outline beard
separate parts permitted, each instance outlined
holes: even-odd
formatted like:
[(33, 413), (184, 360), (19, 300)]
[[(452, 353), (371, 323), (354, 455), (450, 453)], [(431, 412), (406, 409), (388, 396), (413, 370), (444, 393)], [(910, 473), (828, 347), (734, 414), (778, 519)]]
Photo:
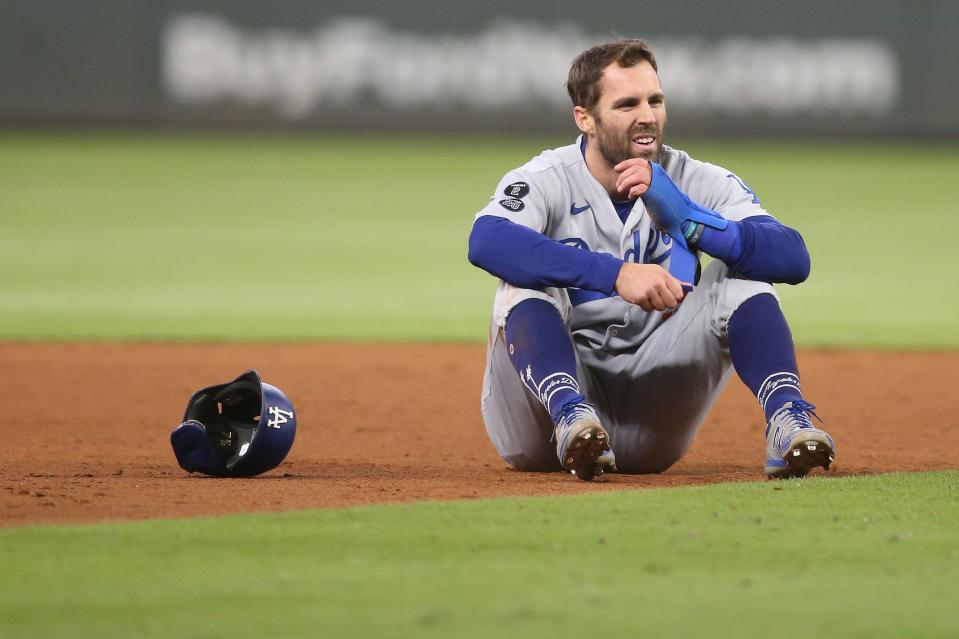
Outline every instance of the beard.
[[(614, 166), (626, 160), (638, 157), (654, 162), (659, 162), (662, 154), (663, 143), (661, 130), (656, 126), (647, 126), (627, 131), (621, 134), (610, 130), (603, 126), (598, 116), (595, 120), (598, 149), (610, 166)], [(632, 139), (644, 134), (655, 136), (655, 147), (649, 151), (635, 152), (632, 147)]]

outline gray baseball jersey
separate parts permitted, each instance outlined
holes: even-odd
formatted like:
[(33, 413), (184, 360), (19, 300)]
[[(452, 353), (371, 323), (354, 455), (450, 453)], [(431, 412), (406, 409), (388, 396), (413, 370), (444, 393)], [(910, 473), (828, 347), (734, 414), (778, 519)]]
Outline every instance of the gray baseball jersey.
[[(575, 346), (581, 389), (596, 409), (609, 433), (621, 472), (657, 472), (669, 467), (685, 451), (728, 378), (731, 363), (725, 345), (726, 322), (738, 306), (751, 296), (773, 292), (772, 285), (733, 277), (722, 263), (716, 260), (704, 271), (701, 281), (675, 312), (647, 312), (615, 295), (575, 289), (522, 289), (501, 281), (495, 296), (481, 409), (490, 438), (502, 456), (514, 466), (532, 471), (560, 468), (549, 440), (552, 426), (544, 408), (519, 380), (506, 352), (502, 329), (509, 311), (523, 299), (540, 298), (554, 305), (568, 324)], [(631, 262), (668, 265), (672, 239), (654, 227), (641, 199), (637, 200), (624, 224), (604, 187), (591, 175), (581, 152), (581, 139), (572, 145), (547, 151), (503, 177), (488, 205), (476, 216), (491, 215), (506, 218), (570, 246), (610, 254)], [(695, 160), (684, 152), (664, 146), (662, 165), (670, 177), (690, 198), (734, 221), (767, 214), (752, 191), (734, 174), (717, 166)]]

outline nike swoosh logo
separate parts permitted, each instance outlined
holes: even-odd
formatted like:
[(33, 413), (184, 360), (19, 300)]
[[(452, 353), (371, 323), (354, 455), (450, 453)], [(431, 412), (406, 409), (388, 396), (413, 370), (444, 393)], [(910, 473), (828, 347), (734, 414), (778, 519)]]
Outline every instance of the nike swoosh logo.
[(573, 203), (570, 208), (570, 212), (572, 215), (576, 215), (586, 210), (591, 208), (591, 205), (587, 202), (586, 206), (578, 207)]

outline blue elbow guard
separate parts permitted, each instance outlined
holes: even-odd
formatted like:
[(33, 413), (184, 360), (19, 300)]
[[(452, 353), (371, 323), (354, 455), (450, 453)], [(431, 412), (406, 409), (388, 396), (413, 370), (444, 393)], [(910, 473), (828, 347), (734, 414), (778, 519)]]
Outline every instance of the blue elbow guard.
[(658, 225), (662, 227), (674, 240), (681, 242), (685, 246), (685, 240), (681, 227), (682, 222), (688, 220), (700, 223), (721, 230), (726, 228), (727, 220), (717, 213), (699, 205), (688, 198), (671, 180), (661, 165), (651, 162), (652, 177), (649, 189), (641, 197)]
[(697, 260), (693, 252), (689, 248), (681, 228), (683, 222), (687, 220), (696, 222), (721, 230), (727, 228), (728, 221), (717, 213), (699, 205), (688, 198), (671, 180), (661, 165), (650, 161), (652, 176), (649, 188), (641, 197), (654, 220), (675, 242), (670, 259), (670, 273), (680, 281), (692, 283), (695, 276)]

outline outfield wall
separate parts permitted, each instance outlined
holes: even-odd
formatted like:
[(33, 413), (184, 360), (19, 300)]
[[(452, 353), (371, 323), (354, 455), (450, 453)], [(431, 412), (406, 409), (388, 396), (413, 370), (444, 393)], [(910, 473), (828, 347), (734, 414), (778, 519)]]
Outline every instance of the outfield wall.
[(398, 130), (551, 131), (569, 129), (569, 104), (563, 85), (570, 60), (585, 47), (616, 35), (645, 37), (656, 50), (673, 123), (687, 133), (712, 134), (959, 136), (959, 41), (951, 36), (959, 20), (959, 3), (947, 0), (850, 2), (839, 0), (736, 2), (734, 10), (709, 0), (691, 0), (669, 3), (620, 0), (601, 3), (488, 1), (467, 6), (429, 2), (366, 2), (290, 0), (264, 3), (247, 0), (101, 0), (95, 3), (42, 0), (5, 0), (0, 25), (0, 124), (8, 126), (48, 123)]

